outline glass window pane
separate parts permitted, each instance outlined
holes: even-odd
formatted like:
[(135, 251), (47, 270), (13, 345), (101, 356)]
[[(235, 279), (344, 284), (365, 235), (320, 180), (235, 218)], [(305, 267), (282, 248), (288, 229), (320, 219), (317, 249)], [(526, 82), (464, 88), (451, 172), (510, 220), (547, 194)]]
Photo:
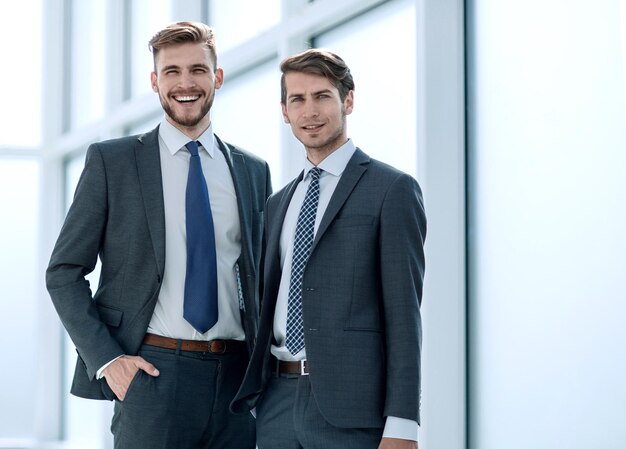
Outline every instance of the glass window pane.
[(626, 302), (626, 246), (624, 196), (626, 189), (626, 106), (624, 94), (625, 41), (620, 42), (620, 34), (626, 32), (626, 2), (594, 2), (560, 2), (476, 1), (471, 3), (468, 25), (468, 226), (471, 231), (468, 250), (470, 373), (469, 446), (482, 449), (623, 448), (626, 441), (626, 388), (625, 384)]
[(125, 131), (125, 135), (129, 135), (142, 134), (150, 131), (156, 127), (161, 121), (163, 117), (163, 113), (159, 114), (151, 117), (143, 121), (131, 124)]
[(266, 160), (270, 166), (274, 180), (278, 179), (280, 172), (280, 133), (282, 122), (280, 103), (280, 74), (277, 61), (270, 61), (232, 80), (225, 74), (224, 86), (217, 91), (212, 116), (214, 127), (214, 132), (222, 139), (256, 154)]
[(215, 28), (218, 52), (223, 52), (259, 34), (277, 24), (281, 16), (281, 0), (267, 0), (263, 1), (253, 0), (236, 0), (222, 1), (210, 0), (209, 5), (209, 23)]
[(1, 158), (0, 163), (0, 203), (2, 207), (2, 219), (0, 223), (0, 304), (0, 340), (3, 344), (3, 357), (5, 363), (0, 384), (0, 403), (3, 411), (0, 415), (0, 439), (15, 440), (33, 438), (35, 431), (33, 418), (36, 414), (37, 397), (35, 388), (38, 366), (35, 357), (37, 332), (36, 321), (39, 291), (42, 281), (42, 274), (38, 270), (39, 170), (39, 161), (32, 159), (17, 159)]
[(40, 112), (42, 103), (42, 0), (24, 0), (17, 2), (0, 2), (0, 15), (2, 22), (0, 29), (0, 51), (3, 61), (3, 68), (0, 72), (0, 85), (7, 87), (3, 92), (3, 106), (0, 115), (0, 146), (35, 146), (41, 143), (41, 116)]
[(150, 74), (153, 69), (153, 59), (148, 47), (148, 42), (156, 32), (164, 27), (172, 21), (172, 4), (171, 0), (134, 0), (131, 4), (131, 52), (131, 96), (134, 97), (145, 93), (152, 92), (150, 80)]
[(72, 60), (70, 93), (71, 97), (71, 128), (75, 129), (103, 117), (105, 109), (106, 84), (105, 79), (106, 68), (105, 63), (106, 48), (105, 41), (107, 34), (105, 27), (106, 9), (106, 0), (93, 0), (88, 2), (72, 1), (72, 25), (71, 56)]
[(389, 3), (315, 38), (315, 46), (329, 49), (343, 58), (351, 69), (355, 83), (354, 111), (348, 119), (348, 134), (356, 144), (372, 157), (386, 162), (414, 176), (417, 171), (416, 136), (416, 14), (414, 2), (405, 0)]

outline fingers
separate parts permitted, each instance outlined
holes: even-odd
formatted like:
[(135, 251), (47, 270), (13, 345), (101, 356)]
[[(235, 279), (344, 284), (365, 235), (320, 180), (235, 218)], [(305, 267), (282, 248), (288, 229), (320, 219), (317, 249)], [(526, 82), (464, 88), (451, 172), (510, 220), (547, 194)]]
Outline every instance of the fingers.
[(148, 374), (154, 377), (159, 376), (160, 373), (156, 367), (141, 357), (137, 356), (133, 356), (133, 360), (137, 368), (142, 370)]
[[(109, 386), (119, 400), (122, 401), (125, 399), (126, 394), (128, 390), (128, 385), (118, 384), (113, 384), (109, 383)], [(108, 379), (107, 382), (108, 384)]]
[(113, 392), (120, 401), (124, 400), (129, 384), (137, 370), (132, 363), (128, 363), (130, 362), (126, 356), (122, 356), (110, 364), (103, 372), (105, 379), (107, 383)]
[(129, 356), (125, 355), (112, 362), (103, 372), (106, 382), (119, 400), (123, 401), (130, 385), (138, 370), (142, 370), (148, 374), (155, 377), (159, 375), (159, 371), (150, 363), (141, 357), (137, 356)]

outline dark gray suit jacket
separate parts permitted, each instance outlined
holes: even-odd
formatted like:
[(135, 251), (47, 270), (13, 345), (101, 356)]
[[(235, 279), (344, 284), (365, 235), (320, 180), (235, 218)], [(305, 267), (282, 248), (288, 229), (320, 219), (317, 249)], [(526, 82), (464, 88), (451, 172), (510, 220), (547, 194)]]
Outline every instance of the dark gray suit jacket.
[[(305, 340), (311, 387), (321, 412), (329, 423), (338, 427), (354, 428), (383, 427), (387, 415), (419, 421), (421, 328), (420, 308), (425, 264), (423, 247), (426, 231), (426, 222), (420, 187), (412, 177), (373, 159), (357, 149), (343, 173), (317, 231), (303, 278), (303, 312)], [(280, 279), (279, 241), (285, 214), (301, 175), (269, 199), (266, 208), (267, 251), (264, 263), (264, 286), (257, 342), (244, 381), (230, 408), (235, 412), (242, 412), (255, 406), (272, 374), (270, 347), (273, 341), (272, 328)]]
[[(74, 395), (96, 399), (113, 398), (104, 380), (94, 380), (97, 370), (121, 354), (136, 354), (141, 344), (154, 310), (163, 277), (165, 254), (165, 220), (157, 127), (144, 135), (121, 138), (92, 144), (87, 151), (85, 166), (76, 189), (74, 198), (52, 254), (46, 274), (47, 288), (62, 322), (74, 343), (79, 355), (71, 391)], [(266, 163), (253, 155), (217, 139), (229, 165), (237, 196), (242, 237), (242, 251), (239, 264), (245, 308), (242, 312), (242, 321), (250, 352), (257, 332), (259, 272), (262, 249), (263, 218), (264, 204), (271, 191), (270, 173)], [(98, 256), (102, 263), (99, 286), (93, 297), (85, 276), (94, 270)]]

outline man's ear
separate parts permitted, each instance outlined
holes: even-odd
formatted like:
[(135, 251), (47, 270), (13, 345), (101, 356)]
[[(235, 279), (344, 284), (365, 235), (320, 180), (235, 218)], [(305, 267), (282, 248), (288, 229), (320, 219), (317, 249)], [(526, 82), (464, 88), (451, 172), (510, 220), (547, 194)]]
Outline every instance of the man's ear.
[(353, 90), (350, 90), (347, 94), (345, 99), (344, 100), (344, 106), (345, 114), (348, 115), (352, 113), (354, 104), (354, 99)]
[(158, 89), (157, 76), (155, 72), (151, 72), (151, 85), (152, 89), (154, 92), (158, 92)]
[(218, 67), (215, 72), (215, 76), (214, 85), (216, 90), (220, 88), (223, 84), (224, 80), (224, 73), (222, 68)]
[(284, 123), (289, 124), (290, 124), (290, 122), (287, 114), (286, 105), (283, 103), (281, 103), (281, 109), (284, 122)]

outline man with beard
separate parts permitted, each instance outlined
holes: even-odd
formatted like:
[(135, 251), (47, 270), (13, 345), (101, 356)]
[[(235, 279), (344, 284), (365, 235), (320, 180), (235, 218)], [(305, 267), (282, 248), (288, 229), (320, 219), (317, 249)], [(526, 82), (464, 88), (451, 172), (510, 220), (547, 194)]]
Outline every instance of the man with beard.
[[(165, 113), (160, 125), (146, 134), (93, 143), (87, 151), (85, 166), (47, 269), (47, 287), (62, 322), (78, 350), (78, 358), (71, 393), (84, 398), (115, 400), (112, 428), (116, 449), (255, 448), (254, 419), (249, 415), (234, 415), (227, 411), (245, 371), (257, 327), (259, 275), (259, 264), (262, 252), (263, 208), (271, 189), (269, 168), (264, 161), (218, 138), (213, 132), (210, 113), (216, 89), (223, 85), (223, 70), (217, 66), (213, 29), (201, 23), (177, 22), (160, 31), (149, 41), (155, 64), (150, 80)], [(100, 281), (93, 297), (85, 276), (94, 270), (98, 256), (101, 261)]]
[(416, 449), (419, 417), (421, 332), (420, 305), (423, 287), (426, 222), (420, 186), (412, 177), (365, 155), (348, 137), (346, 119), (354, 107), (354, 82), (349, 68), (339, 56), (325, 50), (311, 49), (285, 59), (281, 65), (281, 101), (283, 118), (306, 151), (301, 174), (269, 199), (266, 208), (266, 245), (262, 305), (257, 342), (243, 383), (231, 408), (238, 413), (256, 407), (258, 449)]

